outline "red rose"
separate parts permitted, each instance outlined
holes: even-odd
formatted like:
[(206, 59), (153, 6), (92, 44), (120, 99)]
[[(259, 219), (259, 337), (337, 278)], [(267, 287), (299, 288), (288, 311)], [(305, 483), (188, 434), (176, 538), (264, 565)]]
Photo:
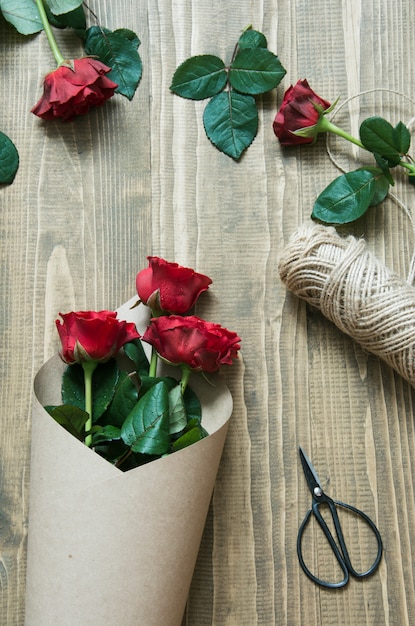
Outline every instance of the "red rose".
[(158, 257), (148, 257), (149, 267), (139, 272), (136, 278), (136, 287), (140, 300), (151, 308), (154, 314), (158, 312), (163, 313), (183, 314), (189, 311), (203, 291), (207, 290), (212, 281), (205, 275), (197, 273), (192, 269), (180, 266), (176, 263), (168, 262)]
[(36, 115), (46, 120), (61, 118), (65, 121), (71, 121), (75, 116), (87, 113), (91, 106), (99, 106), (114, 95), (114, 90), (119, 86), (104, 75), (112, 70), (100, 61), (89, 57), (74, 60), (74, 69), (64, 65), (59, 66), (55, 71), (49, 73), (44, 80), (44, 92), (38, 103), (30, 110)]
[[(286, 92), (281, 106), (275, 118), (273, 125), (274, 132), (282, 145), (287, 146), (313, 143), (319, 131), (317, 125), (323, 114), (322, 111), (327, 109), (331, 106), (329, 102), (319, 97), (310, 87), (306, 79), (297, 81), (296, 86), (290, 86)], [(292, 134), (302, 129), (308, 129), (307, 136), (303, 136)], [(320, 112), (315, 106), (321, 109)]]
[(142, 339), (153, 346), (161, 358), (176, 365), (185, 365), (193, 370), (202, 370), (206, 372), (215, 372), (224, 364), (231, 364), (240, 348), (239, 343), (240, 339), (237, 334), (226, 329), (217, 324), (205, 321), (196, 316), (190, 316), (184, 317), (172, 315), (152, 319), (144, 334)]
[(134, 324), (116, 319), (116, 312), (103, 310), (99, 312), (89, 311), (72, 312), (61, 315), (63, 322), (56, 320), (56, 324), (62, 345), (60, 356), (67, 364), (80, 363), (85, 361), (106, 362), (114, 356), (124, 344), (140, 337)]

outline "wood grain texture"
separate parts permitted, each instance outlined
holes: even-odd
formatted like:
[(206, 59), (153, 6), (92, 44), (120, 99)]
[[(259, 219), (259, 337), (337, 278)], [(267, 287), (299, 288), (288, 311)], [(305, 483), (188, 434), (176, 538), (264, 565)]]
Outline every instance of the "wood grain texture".
[[(187, 626), (262, 626), (285, 625), (410, 626), (415, 623), (414, 567), (415, 533), (414, 474), (415, 470), (414, 390), (377, 359), (365, 353), (327, 321), (286, 292), (276, 273), (279, 253), (295, 227), (308, 217), (315, 197), (338, 173), (337, 166), (349, 168), (359, 154), (331, 138), (332, 163), (322, 138), (312, 147), (282, 150), (272, 132), (272, 122), (285, 88), (304, 76), (323, 98), (348, 100), (335, 119), (356, 133), (361, 119), (374, 114), (409, 123), (414, 115), (415, 6), (412, 1), (362, 0), (251, 0), (247, 1), (91, 0), (90, 6), (108, 28), (129, 27), (139, 35), (144, 77), (131, 104), (120, 96), (71, 124), (43, 123), (30, 113), (52, 61), (44, 35), (22, 38), (1, 22), (1, 129), (15, 141), (22, 161), (14, 184), (0, 190), (1, 279), (2, 283), (0, 389), (2, 401), (0, 425), (0, 623), (5, 626), (23, 625), (32, 381), (39, 366), (58, 348), (54, 320), (58, 311), (87, 308), (114, 308), (133, 295), (135, 275), (152, 253), (196, 268), (214, 279), (212, 291), (201, 298), (199, 313), (238, 332), (243, 340), (243, 359), (225, 373), (234, 397), (235, 408), (183, 623)], [(175, 68), (191, 54), (213, 53), (229, 61), (239, 34), (249, 24), (262, 31), (288, 71), (277, 91), (259, 99), (260, 125), (257, 138), (238, 164), (217, 151), (205, 137), (202, 120), (205, 103), (182, 100), (168, 91)], [(297, 528), (310, 503), (297, 452), (299, 444), (310, 454), (330, 495), (364, 509), (377, 522), (384, 542), (384, 558), (377, 574), (362, 582), (352, 581), (346, 590), (334, 593), (314, 586), (300, 570), (296, 553)], [(412, 224), (413, 188), (399, 179), (393, 191), (408, 212), (392, 197), (348, 230), (365, 236), (375, 253), (405, 278), (415, 244)], [(68, 55), (77, 56), (81, 49), (64, 31), (58, 36)], [(366, 538), (361, 535), (357, 555), (365, 554)]]

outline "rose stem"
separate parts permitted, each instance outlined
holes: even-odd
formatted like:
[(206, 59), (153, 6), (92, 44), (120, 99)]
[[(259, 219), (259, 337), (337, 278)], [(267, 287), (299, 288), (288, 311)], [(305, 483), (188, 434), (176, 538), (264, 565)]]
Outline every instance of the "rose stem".
[(185, 366), (181, 367), (182, 372), (182, 376), (180, 384), (181, 388), (181, 392), (183, 396), (185, 391), (190, 377), (191, 371), (191, 369)]
[(115, 467), (120, 468), (120, 467), (128, 458), (132, 453), (132, 449), (130, 448), (124, 453), (122, 455), (115, 463)]
[(365, 148), (362, 142), (345, 131), (331, 122), (324, 116), (322, 116), (318, 124), (318, 128), (319, 132), (331, 132), (347, 140), (352, 143), (353, 143), (361, 148), (365, 149)]
[[(319, 132), (330, 132), (339, 136), (358, 146), (363, 149), (367, 150), (361, 141), (354, 137), (331, 122), (327, 118), (323, 116), (320, 120), (319, 125)], [(399, 163), (399, 165), (407, 169), (411, 174), (415, 174), (415, 165), (401, 160)]]
[(88, 419), (85, 424), (85, 432), (87, 433), (85, 439), (85, 445), (91, 448), (92, 440), (92, 434), (90, 433), (92, 426), (92, 376), (97, 364), (95, 361), (83, 361), (82, 365), (84, 373), (85, 397), (85, 410), (88, 414)]
[(58, 66), (59, 66), (65, 63), (65, 60), (63, 56), (60, 51), (48, 20), (44, 5), (42, 0), (36, 0), (36, 3), (39, 13), (49, 44)]
[(157, 353), (154, 347), (152, 347), (151, 356), (151, 358), (149, 370), (149, 375), (150, 377), (154, 377), (156, 376), (157, 368), (157, 364), (158, 358)]
[(415, 165), (411, 163), (406, 162), (401, 160), (399, 163), (402, 167), (404, 167), (410, 171), (413, 175), (415, 172)]

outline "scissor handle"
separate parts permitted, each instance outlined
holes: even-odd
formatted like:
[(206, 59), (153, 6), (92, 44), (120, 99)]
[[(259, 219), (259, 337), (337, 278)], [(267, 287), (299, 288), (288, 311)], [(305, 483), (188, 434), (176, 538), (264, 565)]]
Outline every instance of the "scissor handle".
[[(317, 516), (313, 509), (309, 509), (299, 529), (297, 540), (297, 552), (300, 564), (306, 575), (315, 583), (323, 587), (336, 589), (343, 587), (349, 582), (349, 571), (336, 543), (333, 538), (330, 530), (319, 512)], [(329, 542), (338, 563), (344, 575), (343, 579), (338, 582), (332, 582), (321, 579), (314, 575), (305, 563), (302, 551), (302, 541), (305, 529), (311, 517), (312, 513), (316, 515), (317, 519), (322, 527), (325, 535)]]
[[(383, 548), (380, 534), (376, 526), (370, 518), (362, 511), (352, 506), (342, 502), (333, 500), (324, 494), (322, 494), (318, 501), (314, 501), (312, 507), (307, 513), (300, 527), (297, 542), (297, 551), (300, 564), (305, 573), (317, 584), (324, 587), (331, 588), (340, 588), (345, 586), (349, 579), (349, 574), (357, 578), (364, 578), (370, 576), (377, 568), (381, 560)], [(305, 564), (302, 553), (302, 538), (306, 527), (313, 512), (324, 533), (331, 547), (337, 561), (343, 573), (344, 577), (340, 582), (331, 582), (320, 579), (313, 574)], [(364, 522), (370, 527), (376, 538), (378, 550), (375, 560), (368, 570), (361, 572), (357, 572), (352, 565), (348, 552), (340, 522), (336, 508), (336, 505), (351, 511), (363, 519)], [(328, 506), (332, 517), (339, 545), (338, 546), (326, 522), (320, 512), (319, 507), (324, 504)]]

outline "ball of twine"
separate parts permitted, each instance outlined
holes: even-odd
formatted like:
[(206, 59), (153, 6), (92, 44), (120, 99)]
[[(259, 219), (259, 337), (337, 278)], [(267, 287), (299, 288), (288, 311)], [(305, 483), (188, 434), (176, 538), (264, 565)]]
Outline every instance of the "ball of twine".
[(311, 221), (305, 223), (295, 232), (285, 248), (279, 261), (279, 271), (281, 278), (289, 290), (318, 309), (342, 331), (351, 337), (366, 350), (378, 356), (391, 366), (405, 379), (415, 386), (415, 290), (381, 262), (367, 247), (365, 241), (352, 236), (340, 237), (334, 228), (320, 225)]

